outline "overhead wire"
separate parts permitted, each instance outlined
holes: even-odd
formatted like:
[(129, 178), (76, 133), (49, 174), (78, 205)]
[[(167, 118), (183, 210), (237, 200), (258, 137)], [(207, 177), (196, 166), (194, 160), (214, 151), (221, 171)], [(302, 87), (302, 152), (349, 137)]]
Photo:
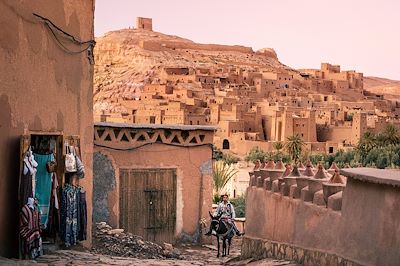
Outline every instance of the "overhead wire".
[[(57, 43), (66, 53), (71, 54), (79, 54), (84, 52), (87, 51), (87, 56), (90, 63), (90, 64), (94, 64), (94, 60), (93, 49), (96, 43), (95, 40), (81, 41), (81, 40), (65, 31), (56, 25), (49, 19), (40, 15), (33, 13), (34, 16), (42, 20), (43, 21), (45, 26), (49, 29)], [(58, 34), (62, 34), (63, 35), (67, 38), (71, 40), (74, 44), (79, 45), (86, 45), (88, 46), (84, 48), (76, 51), (74, 51), (65, 46), (60, 39), (59, 40)]]

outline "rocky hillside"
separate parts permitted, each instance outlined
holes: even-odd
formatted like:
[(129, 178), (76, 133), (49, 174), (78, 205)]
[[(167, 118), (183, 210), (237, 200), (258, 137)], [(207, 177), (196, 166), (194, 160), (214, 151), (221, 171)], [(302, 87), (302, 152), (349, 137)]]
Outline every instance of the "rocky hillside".
[(372, 93), (380, 94), (384, 94), (388, 96), (386, 97), (393, 98), (398, 98), (400, 95), (400, 81), (397, 81), (383, 78), (375, 77), (364, 77), (364, 89)]
[(95, 55), (94, 100), (94, 110), (96, 114), (103, 110), (114, 112), (125, 112), (124, 108), (118, 103), (118, 99), (132, 99), (138, 96), (143, 84), (156, 82), (163, 67), (183, 67), (238, 66), (245, 68), (252, 68), (261, 67), (265, 69), (275, 70), (284, 69), (293, 70), (280, 63), (274, 50), (268, 47), (255, 52), (250, 47), (207, 44), (198, 44), (186, 39), (156, 32), (137, 29), (125, 29), (107, 33), (102, 37), (96, 39)]

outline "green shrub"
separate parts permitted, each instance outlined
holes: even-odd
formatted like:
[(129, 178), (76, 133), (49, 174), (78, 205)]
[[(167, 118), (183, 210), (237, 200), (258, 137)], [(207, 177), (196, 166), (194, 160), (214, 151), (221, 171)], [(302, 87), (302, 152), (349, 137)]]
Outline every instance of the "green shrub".
[(268, 155), (268, 153), (267, 153), (259, 148), (260, 147), (255, 147), (251, 149), (245, 158), (246, 161), (249, 162), (256, 162), (257, 160), (264, 161), (267, 159)]
[(245, 202), (245, 197), (243, 196), (239, 196), (241, 197), (233, 198), (230, 201), (233, 205), (235, 209), (236, 217), (239, 218), (245, 217), (245, 207), (246, 203)]
[(223, 154), (222, 159), (225, 163), (229, 165), (237, 163), (240, 159), (236, 156), (231, 154)]

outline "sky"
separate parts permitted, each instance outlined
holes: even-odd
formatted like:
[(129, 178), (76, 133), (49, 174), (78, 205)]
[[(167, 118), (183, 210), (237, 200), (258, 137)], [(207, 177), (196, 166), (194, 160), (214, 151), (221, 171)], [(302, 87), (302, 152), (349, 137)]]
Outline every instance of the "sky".
[(364, 76), (374, 76), (400, 80), (400, 0), (246, 0), (132, 0), (96, 0), (95, 13), (95, 36), (100, 37), (106, 32), (135, 26), (135, 17), (149, 17), (153, 19), (153, 30), (167, 34), (180, 36), (201, 43), (234, 44), (249, 46), (256, 50), (262, 48), (274, 48), (281, 62), (293, 68), (319, 68), (321, 61), (341, 65), (341, 70), (354, 70), (364, 73)]

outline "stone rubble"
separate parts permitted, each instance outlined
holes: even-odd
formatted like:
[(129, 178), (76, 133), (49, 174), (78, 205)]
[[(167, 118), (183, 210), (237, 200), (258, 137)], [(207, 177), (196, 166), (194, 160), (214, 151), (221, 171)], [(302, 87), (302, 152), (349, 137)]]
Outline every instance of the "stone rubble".
[(95, 233), (94, 235), (92, 252), (105, 255), (137, 258), (146, 259), (157, 259), (166, 258), (181, 259), (180, 252), (168, 243), (164, 243), (164, 246), (148, 241), (144, 241), (142, 237), (127, 233), (122, 229), (114, 229), (104, 222), (96, 223)]

